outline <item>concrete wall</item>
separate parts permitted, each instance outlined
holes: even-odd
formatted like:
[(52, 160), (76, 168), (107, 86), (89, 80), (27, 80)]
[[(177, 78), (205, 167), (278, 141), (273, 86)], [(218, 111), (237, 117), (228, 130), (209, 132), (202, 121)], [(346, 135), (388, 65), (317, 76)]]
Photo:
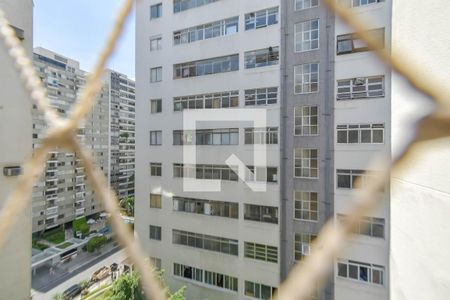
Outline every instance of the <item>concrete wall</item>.
[[(283, 126), (284, 140), (282, 151), (281, 164), (283, 172), (281, 192), (283, 224), (282, 231), (282, 260), (281, 271), (283, 280), (288, 275), (291, 268), (294, 264), (294, 233), (306, 233), (317, 235), (325, 222), (332, 216), (333, 206), (333, 144), (334, 134), (333, 130), (334, 108), (333, 92), (334, 86), (334, 16), (326, 7), (324, 3), (319, 3), (318, 7), (295, 11), (294, 1), (282, 1), (282, 39), (283, 56), (281, 80), (282, 84), (282, 101), (281, 118), (284, 122)], [(319, 175), (317, 179), (310, 179), (294, 178), (294, 152), (295, 148), (307, 148), (318, 149), (319, 161)], [(319, 62), (319, 91), (315, 93), (301, 94), (294, 94), (294, 67), (298, 65)], [(304, 105), (318, 105), (319, 133), (315, 136), (294, 136), (294, 112), (295, 108)], [(295, 48), (294, 27), (296, 23), (308, 21), (319, 18), (319, 49), (296, 53)], [(307, 221), (294, 218), (294, 191), (318, 192), (318, 221)], [(333, 295), (332, 285), (328, 284), (319, 294), (320, 299), (331, 299)]]
[[(0, 153), (0, 208), (4, 205), (6, 199), (17, 183), (17, 177), (4, 177), (3, 172), (4, 167), (22, 165), (26, 159), (30, 158), (32, 141), (31, 100), (25, 90), (12, 61), (6, 51), (1, 40), (0, 53), (0, 88), (1, 92), (0, 103), (0, 138), (1, 142)], [(31, 273), (30, 269), (31, 259), (31, 207), (29, 202), (23, 214), (17, 217), (5, 245), (0, 251), (0, 267), (2, 271), (0, 275), (0, 299), (30, 299)], [(24, 45), (30, 58), (32, 54), (33, 32), (32, 28), (33, 16), (32, 0), (19, 1), (9, 0), (0, 0), (0, 7), (4, 12), (12, 25), (23, 30), (25, 34)]]
[[(449, 181), (450, 143), (449, 139), (442, 139), (435, 142), (423, 143), (421, 147), (422, 152), (411, 161), (412, 165), (401, 174), (392, 174), (391, 213), (391, 234), (392, 240), (390, 249), (391, 281), (390, 295), (392, 299), (447, 299), (450, 292), (450, 263), (448, 257), (450, 223), (449, 219), (450, 209), (450, 188)], [(447, 0), (432, 0), (425, 3), (417, 0), (393, 0), (393, 23), (392, 28), (393, 40), (392, 51), (403, 58), (418, 70), (417, 75), (422, 76), (448, 93), (450, 89), (449, 83), (450, 55), (448, 48), (450, 40), (449, 26), (450, 22), (448, 17), (450, 6)], [(392, 76), (392, 121), (393, 125), (392, 140), (392, 152), (397, 153), (414, 132), (411, 126), (413, 121), (431, 109), (427, 99), (414, 90), (400, 76)]]
[[(138, 2), (137, 12), (136, 83), (136, 215), (135, 229), (147, 254), (161, 259), (167, 283), (173, 289), (187, 284), (187, 299), (244, 299), (244, 281), (248, 280), (275, 287), (279, 284), (279, 264), (260, 261), (244, 258), (244, 240), (279, 247), (279, 225), (243, 220), (244, 203), (279, 206), (279, 184), (267, 183), (268, 191), (264, 193), (254, 193), (242, 182), (222, 181), (221, 192), (184, 192), (182, 178), (173, 178), (172, 163), (183, 163), (182, 146), (172, 146), (172, 131), (183, 129), (183, 113), (173, 111), (173, 97), (235, 90), (239, 90), (239, 106), (244, 109), (244, 89), (279, 86), (279, 65), (244, 70), (244, 52), (280, 45), (280, 24), (254, 30), (244, 31), (244, 13), (280, 6), (277, 0), (250, 1), (220, 1), (173, 15), (172, 1), (164, 1), (162, 18), (149, 21), (149, 6), (162, 1), (148, 0)], [(252, 145), (244, 145), (244, 127), (249, 127), (249, 123), (229, 122), (219, 122), (211, 115), (211, 121), (201, 123), (201, 128), (240, 128), (239, 146), (197, 146), (197, 163), (223, 164), (231, 154), (235, 154), (249, 166), (253, 161)], [(239, 71), (198, 77), (173, 80), (173, 64), (239, 53)], [(239, 240), (239, 257), (172, 244), (172, 228), (235, 239)], [(227, 18), (239, 16), (239, 33), (181, 45), (173, 46), (173, 31)], [(239, 203), (239, 219), (208, 216), (173, 211), (172, 195)], [(173, 266), (174, 262), (238, 277), (239, 281), (238, 293), (231, 292), (178, 279), (173, 276)], [(268, 126), (279, 126), (279, 104), (266, 107)], [(267, 166), (279, 166), (279, 145), (268, 145)], [(162, 51), (149, 52), (149, 37), (162, 33)], [(149, 209), (149, 196), (151, 192), (162, 193), (162, 209)], [(149, 146), (149, 130), (162, 130), (162, 146)], [(149, 177), (149, 162), (162, 162), (162, 177)], [(149, 225), (162, 226), (162, 241), (149, 240)], [(150, 84), (150, 68), (162, 66), (162, 82)], [(162, 113), (150, 115), (150, 99), (162, 98)], [(205, 114), (212, 114), (209, 110), (201, 110)]]

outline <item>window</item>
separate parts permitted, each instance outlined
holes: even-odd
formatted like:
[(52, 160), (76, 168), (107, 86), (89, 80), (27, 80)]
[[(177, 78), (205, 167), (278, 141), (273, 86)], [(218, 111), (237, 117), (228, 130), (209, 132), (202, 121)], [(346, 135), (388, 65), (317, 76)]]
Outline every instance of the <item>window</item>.
[[(369, 217), (362, 217), (359, 221), (357, 226), (355, 229), (354, 233), (356, 234), (379, 238), (384, 238), (385, 219), (381, 218)], [(339, 213), (338, 218), (341, 222), (345, 222), (347, 217), (348, 216), (340, 214)]]
[(294, 76), (295, 84), (294, 89), (296, 94), (301, 94), (318, 92), (319, 87), (318, 83), (319, 83), (319, 63), (311, 63), (309, 64), (305, 64), (299, 65), (294, 67)]
[(187, 278), (185, 279), (193, 280), (217, 287), (237, 292), (238, 290), (238, 280), (237, 278), (222, 274), (192, 267), (180, 264), (174, 263), (174, 275), (180, 277)]
[(298, 261), (303, 259), (304, 257), (309, 255), (310, 253), (311, 246), (310, 246), (313, 240), (317, 237), (316, 235), (312, 235), (308, 233), (295, 233), (294, 236), (294, 259)]
[(262, 222), (277, 224), (278, 222), (278, 207), (264, 206), (259, 205), (245, 204), (244, 219), (247, 220)]
[(239, 215), (239, 204), (237, 203), (218, 201), (197, 199), (191, 198), (179, 197), (173, 196), (173, 210), (176, 211), (214, 216), (225, 217), (237, 219)]
[(294, 27), (294, 36), (295, 52), (302, 52), (317, 49), (319, 48), (319, 19), (314, 19), (316, 20), (311, 20), (295, 24)]
[(228, 129), (212, 129), (196, 130), (196, 145), (239, 145), (239, 128), (230, 128)]
[(174, 64), (174, 79), (193, 77), (222, 73), (228, 72), (235, 71), (239, 70), (239, 55), (237, 54), (232, 55), (214, 58), (196, 61), (178, 64)]
[(162, 16), (162, 3), (157, 3), (159, 4), (152, 5), (150, 8), (150, 19), (154, 19), (159, 18)]
[(267, 48), (258, 50), (245, 52), (245, 68), (248, 69), (268, 66), (273, 65), (277, 65), (279, 60), (279, 47), (271, 47)]
[(298, 178), (318, 178), (318, 149), (312, 149), (298, 148), (294, 150), (294, 176)]
[(364, 6), (368, 5), (373, 4), (384, 2), (384, 0), (352, 0), (352, 6), (355, 7)]
[(337, 82), (337, 100), (362, 99), (366, 98), (383, 97), (384, 95), (384, 76), (374, 76), (372, 77), (362, 77), (349, 79), (339, 80)]
[(191, 9), (215, 2), (220, 0), (173, 0), (173, 9), (174, 13), (178, 13), (186, 10)]
[(295, 11), (307, 9), (320, 6), (319, 5), (319, 0), (294, 0), (295, 2)]
[(154, 37), (150, 38), (150, 51), (154, 51), (161, 50), (162, 48), (162, 37), (160, 36), (156, 37)]
[(150, 131), (150, 145), (162, 145), (162, 131)]
[(245, 128), (245, 144), (278, 144), (278, 127), (268, 127), (266, 128)]
[(151, 101), (150, 99), (151, 105), (151, 113), (158, 113), (162, 112), (162, 99), (152, 99)]
[(294, 218), (297, 219), (309, 221), (318, 221), (318, 193), (314, 192), (294, 191)]
[[(361, 39), (359, 38), (358, 34), (355, 33), (351, 34), (346, 34), (337, 36), (337, 55), (339, 55), (359, 52), (370, 51), (370, 49), (366, 43)], [(374, 29), (367, 32), (372, 35), (372, 39), (379, 45), (384, 49), (384, 43), (385, 37), (384, 28), (379, 29)]]
[(250, 298), (269, 300), (274, 299), (274, 296), (277, 290), (277, 288), (249, 281), (245, 281), (245, 293), (244, 291), (245, 296), (252, 297)]
[(237, 240), (213, 236), (190, 232), (173, 229), (173, 244), (177, 244), (192, 247), (223, 253), (231, 255), (238, 256), (238, 242)]
[(151, 68), (150, 71), (150, 81), (151, 83), (160, 82), (162, 81), (162, 67), (158, 67), (154, 68)]
[(162, 176), (162, 163), (158, 163), (155, 162), (151, 163), (150, 164), (150, 176)]
[(160, 258), (153, 257), (149, 257), (150, 262), (151, 262), (155, 269), (155, 270), (160, 271), (162, 266), (162, 262)]
[(174, 263), (174, 275), (177, 276), (196, 281), (203, 282), (203, 270), (189, 266), (176, 263)]
[(274, 7), (276, 8), (272, 8), (249, 13), (245, 15), (245, 30), (249, 30), (256, 29), (276, 24), (278, 23), (278, 7)]
[(278, 178), (277, 173), (277, 168), (275, 167), (261, 167), (247, 166), (248, 170), (247, 169), (248, 174), (246, 174), (246, 181), (266, 182), (271, 183), (276, 183)]
[(384, 124), (356, 124), (354, 125), (337, 125), (337, 144), (382, 144), (384, 141)]
[(230, 167), (227, 165), (204, 165), (200, 164), (196, 165), (188, 164), (179, 164), (175, 163), (173, 166), (173, 171), (174, 177), (196, 178), (199, 179), (223, 180), (232, 181), (238, 181), (237, 166)]
[(197, 41), (209, 39), (222, 36), (230, 35), (238, 32), (239, 17), (234, 17), (232, 18), (226, 19), (210, 23), (176, 31), (173, 34), (174, 45), (190, 43)]
[[(365, 185), (364, 184), (370, 179), (371, 175), (372, 176), (371, 172), (367, 172), (363, 170), (353, 170), (338, 169), (336, 170), (337, 184), (337, 188), (351, 189), (355, 189)], [(356, 180), (360, 180), (360, 185), (356, 185)]]
[(244, 257), (260, 260), (268, 262), (277, 263), (278, 261), (277, 257), (278, 255), (278, 249), (277, 247), (260, 244), (249, 242), (244, 242)]
[(383, 285), (384, 283), (384, 268), (383, 266), (348, 260), (350, 261), (340, 261), (337, 263), (338, 275), (340, 277), (374, 284)]
[(150, 197), (150, 208), (157, 208), (161, 209), (162, 208), (161, 199), (161, 194), (152, 194), (151, 192)]
[(239, 107), (239, 91), (230, 91), (228, 92), (221, 92), (209, 94), (191, 95), (193, 96), (175, 97), (174, 100), (174, 111), (181, 111), (185, 109), (205, 109), (220, 108), (224, 108)]
[(318, 135), (319, 128), (318, 125), (318, 106), (301, 106), (299, 107), (295, 107), (294, 112), (294, 135), (303, 136), (307, 136)]
[(150, 235), (150, 239), (156, 240), (160, 240), (162, 239), (161, 228), (162, 227), (158, 226), (150, 225), (149, 227)]
[(272, 88), (267, 88), (249, 89), (245, 90), (245, 106), (261, 105), (277, 104), (278, 92), (278, 88), (276, 87), (270, 87)]
[(174, 130), (173, 133), (173, 145), (192, 145), (193, 143), (193, 131)]

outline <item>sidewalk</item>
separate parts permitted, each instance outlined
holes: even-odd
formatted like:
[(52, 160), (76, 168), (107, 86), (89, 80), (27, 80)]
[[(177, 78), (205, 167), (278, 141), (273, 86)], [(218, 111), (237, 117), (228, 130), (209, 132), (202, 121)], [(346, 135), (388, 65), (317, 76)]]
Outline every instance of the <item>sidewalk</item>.
[(77, 257), (66, 263), (61, 264), (52, 267), (52, 272), (50, 272), (50, 267), (45, 266), (38, 269), (32, 279), (32, 289), (43, 292), (48, 291), (57, 285), (88, 268), (97, 262), (111, 255), (121, 249), (111, 243), (105, 246), (100, 253), (96, 253), (80, 252)]

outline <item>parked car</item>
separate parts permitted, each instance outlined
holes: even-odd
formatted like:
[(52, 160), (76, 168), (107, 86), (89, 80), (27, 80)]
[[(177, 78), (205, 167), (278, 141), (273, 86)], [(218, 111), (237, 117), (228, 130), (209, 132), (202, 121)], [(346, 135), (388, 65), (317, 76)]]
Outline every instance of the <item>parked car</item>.
[(81, 286), (79, 284), (75, 284), (67, 289), (63, 292), (63, 297), (65, 300), (69, 300), (74, 298), (76, 296), (80, 294), (82, 290)]
[(104, 279), (109, 276), (111, 270), (110, 267), (106, 266), (104, 266), (93, 273), (91, 277), (91, 281), (94, 282), (100, 281)]

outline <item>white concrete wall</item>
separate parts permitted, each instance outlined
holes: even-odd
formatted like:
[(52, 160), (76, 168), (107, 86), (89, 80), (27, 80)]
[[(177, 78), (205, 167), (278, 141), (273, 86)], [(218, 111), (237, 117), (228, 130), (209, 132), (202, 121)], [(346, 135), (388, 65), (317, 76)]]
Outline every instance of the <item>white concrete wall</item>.
[[(425, 153), (414, 158), (410, 167), (401, 174), (393, 174), (392, 180), (391, 213), (392, 222), (391, 231), (392, 242), (390, 259), (391, 271), (391, 299), (447, 299), (450, 292), (450, 262), (448, 258), (450, 243), (450, 218), (450, 187), (448, 173), (450, 169), (450, 139), (442, 139), (435, 142), (422, 144), (421, 148)], [(447, 48), (450, 43), (449, 16), (450, 3), (444, 0), (433, 0), (425, 2), (416, 0), (395, 0), (393, 4), (393, 51), (419, 70), (417, 75), (424, 76), (424, 80), (431, 80), (444, 90), (449, 91), (450, 70), (450, 53)], [(393, 153), (398, 152), (414, 131), (410, 126), (414, 120), (430, 110), (425, 98), (414, 90), (400, 76), (392, 76), (392, 126)]]
[[(0, 207), (3, 207), (7, 197), (17, 183), (17, 177), (4, 177), (3, 172), (3, 167), (21, 165), (30, 157), (32, 140), (31, 101), (20, 79), (13, 63), (7, 53), (2, 39), (0, 49), (0, 138), (1, 142), (0, 151)], [(29, 204), (24, 213), (18, 216), (4, 248), (0, 250), (0, 299), (29, 299), (31, 284), (31, 207)], [(12, 25), (24, 30), (25, 36), (23, 43), (30, 58), (32, 54), (32, 23), (33, 19), (32, 10), (32, 0), (17, 1), (11, 0), (0, 0), (0, 7), (4, 12)]]
[[(244, 69), (244, 52), (280, 45), (279, 24), (256, 30), (245, 31), (244, 20), (245, 13), (279, 6), (279, 0), (249, 1), (220, 1), (173, 15), (171, 1), (163, 1), (163, 18), (149, 21), (150, 6), (162, 1), (146, 0), (138, 3), (137, 13), (136, 52), (136, 124), (136, 231), (148, 255), (161, 258), (167, 283), (174, 289), (187, 284), (187, 299), (244, 299), (244, 279), (276, 287), (279, 283), (279, 264), (258, 261), (244, 258), (244, 241), (250, 241), (279, 247), (279, 226), (260, 222), (244, 221), (244, 202), (264, 205), (279, 206), (279, 184), (269, 184), (267, 193), (253, 193), (242, 181), (236, 182), (222, 181), (222, 192), (183, 192), (183, 179), (173, 178), (172, 163), (182, 163), (182, 146), (172, 146), (172, 131), (183, 129), (183, 113), (173, 111), (173, 97), (206, 93), (239, 90), (239, 107), (244, 108), (244, 89), (279, 86), (279, 65), (248, 70)], [(213, 121), (201, 124), (201, 128), (240, 128), (239, 146), (197, 146), (197, 163), (224, 164), (229, 155), (234, 153), (247, 164), (253, 164), (252, 146), (244, 144), (244, 128), (243, 124)], [(224, 218), (177, 212), (173, 212), (171, 194), (194, 198), (239, 202), (239, 219)], [(239, 71), (205, 76), (173, 80), (173, 64), (223, 56), (239, 53)], [(239, 278), (238, 294), (192, 284), (173, 277), (173, 266), (174, 262), (221, 273)], [(177, 229), (235, 239), (239, 240), (239, 257), (172, 244), (172, 229)], [(239, 30), (238, 34), (173, 46), (173, 31), (227, 18), (239, 16)], [(163, 191), (162, 210), (149, 208), (149, 193)], [(268, 166), (279, 166), (279, 145), (268, 146)], [(279, 126), (279, 104), (268, 108), (268, 126)], [(149, 130), (163, 130), (162, 146), (149, 146)], [(162, 51), (149, 52), (149, 37), (162, 34)], [(162, 226), (162, 242), (149, 240), (149, 224)], [(150, 83), (150, 68), (163, 66), (163, 78), (161, 83)], [(149, 162), (162, 162), (162, 177), (149, 177)], [(150, 99), (162, 98), (162, 114), (150, 114)], [(202, 113), (211, 114), (206, 108)]]

